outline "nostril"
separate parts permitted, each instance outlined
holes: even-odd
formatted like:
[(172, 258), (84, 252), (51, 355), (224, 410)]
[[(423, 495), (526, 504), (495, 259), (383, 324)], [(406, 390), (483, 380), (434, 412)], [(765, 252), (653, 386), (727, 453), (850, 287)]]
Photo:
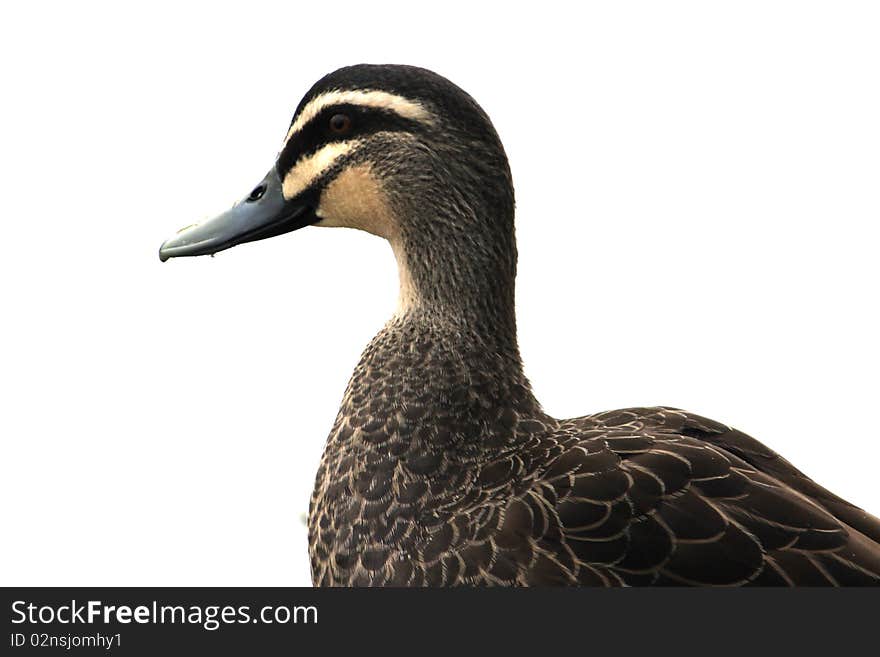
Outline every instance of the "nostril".
[(266, 184), (261, 184), (254, 188), (246, 200), (248, 202), (254, 202), (258, 200), (262, 197), (266, 190)]

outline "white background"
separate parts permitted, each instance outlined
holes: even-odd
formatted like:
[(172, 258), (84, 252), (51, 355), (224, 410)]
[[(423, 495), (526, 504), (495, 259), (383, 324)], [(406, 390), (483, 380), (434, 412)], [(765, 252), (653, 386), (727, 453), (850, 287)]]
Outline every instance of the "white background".
[(431, 67), (472, 93), (490, 114), (508, 150), (517, 188), (520, 267), (517, 296), (522, 354), (537, 395), (553, 415), (574, 416), (623, 406), (668, 404), (726, 421), (761, 439), (827, 487), (880, 514), (878, 398), (877, 236), (880, 217), (880, 22), (876, 2), (542, 3), (538, 12), (475, 3), (335, 2), (125, 6), (121, 3), (5, 4), (0, 17), (2, 234), (2, 414), (0, 583), (7, 585), (288, 585), (309, 583), (304, 515), (326, 433), (360, 350), (395, 307), (396, 275), (390, 249), (379, 239), (353, 231), (310, 229), (209, 257), (158, 262), (157, 249), (175, 230), (230, 206), (269, 170), (298, 99), (319, 76), (345, 64), (396, 62)]

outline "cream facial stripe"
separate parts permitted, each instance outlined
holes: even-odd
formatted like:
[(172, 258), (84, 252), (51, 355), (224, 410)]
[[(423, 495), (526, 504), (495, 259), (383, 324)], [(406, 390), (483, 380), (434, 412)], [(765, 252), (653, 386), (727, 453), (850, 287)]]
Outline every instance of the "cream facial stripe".
[(416, 121), (427, 122), (432, 122), (432, 115), (421, 103), (384, 91), (358, 90), (335, 90), (320, 95), (310, 101), (304, 108), (291, 126), (284, 141), (284, 145), (307, 124), (325, 108), (336, 104), (347, 104), (387, 110), (395, 113), (402, 117)]
[(282, 194), (287, 201), (293, 198), (309, 187), (316, 179), (330, 168), (338, 159), (351, 151), (359, 144), (359, 140), (350, 140), (343, 142), (336, 142), (325, 145), (314, 153), (299, 160), (285, 175), (282, 184)]

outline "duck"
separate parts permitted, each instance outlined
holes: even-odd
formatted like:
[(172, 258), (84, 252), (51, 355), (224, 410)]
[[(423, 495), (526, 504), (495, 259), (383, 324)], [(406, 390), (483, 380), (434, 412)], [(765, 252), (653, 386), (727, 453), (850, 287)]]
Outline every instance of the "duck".
[(503, 145), (489, 117), (470, 95), (439, 74), (415, 66), (361, 64), (338, 69), (316, 82), (298, 104), (274, 165), (255, 188), (225, 213), (179, 232), (160, 246), (160, 259), (206, 255), (310, 226), (355, 228), (388, 240), (398, 265), (399, 293), (396, 311), (366, 348), (350, 379), (322, 455), (308, 512), (308, 545), (314, 586), (841, 586), (880, 585), (880, 520), (822, 487), (764, 444), (728, 425), (673, 407), (629, 408), (564, 419), (549, 417), (533, 394), (518, 350), (514, 296), (517, 256), (512, 178)]

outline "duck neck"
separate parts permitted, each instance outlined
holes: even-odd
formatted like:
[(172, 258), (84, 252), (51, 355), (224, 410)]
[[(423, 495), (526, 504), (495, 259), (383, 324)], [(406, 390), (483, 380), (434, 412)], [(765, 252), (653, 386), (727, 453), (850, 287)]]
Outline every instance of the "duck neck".
[[(435, 306), (421, 304), (395, 315), (367, 346), (349, 382), (325, 456), (330, 459), (334, 453), (373, 454), (387, 464), (395, 464), (402, 455), (405, 460), (430, 455), (432, 464), (440, 466), (442, 453), (459, 455), (448, 459), (446, 464), (468, 465), (458, 457), (466, 453), (475, 458), (507, 448), (529, 434), (517, 435), (516, 427), (527, 421), (544, 421), (548, 419), (532, 393), (530, 384), (524, 373), (514, 335), (487, 331), (483, 322), (463, 320), (458, 316), (437, 314)], [(412, 476), (433, 475), (435, 470), (413, 466)]]
[[(466, 227), (447, 221), (439, 212), (406, 224), (417, 227), (390, 240), (398, 265), (400, 289), (396, 316), (414, 323), (454, 326), (464, 334), (472, 336), (496, 349), (518, 353), (516, 334), (515, 300), (516, 250), (512, 227), (512, 216), (502, 221), (471, 222)], [(498, 230), (499, 226), (509, 226), (509, 231)]]

